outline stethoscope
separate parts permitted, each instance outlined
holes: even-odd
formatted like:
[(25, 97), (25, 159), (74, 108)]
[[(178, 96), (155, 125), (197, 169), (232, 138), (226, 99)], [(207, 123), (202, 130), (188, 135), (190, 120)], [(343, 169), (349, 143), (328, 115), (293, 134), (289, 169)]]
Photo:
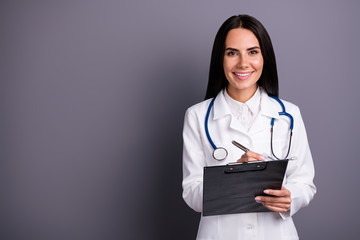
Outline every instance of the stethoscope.
[[(212, 154), (214, 159), (220, 161), (224, 160), (227, 156), (228, 154), (227, 150), (223, 147), (217, 147), (214, 143), (210, 135), (208, 127), (208, 122), (209, 116), (215, 100), (215, 96), (210, 103), (210, 104), (207, 111), (205, 119), (205, 131), (208, 139), (214, 150), (213, 149), (213, 154)], [(285, 106), (282, 101), (278, 98), (274, 96), (269, 96), (272, 98), (276, 100), (281, 106), (282, 107), (282, 111), (278, 113), (281, 116), (285, 116), (289, 118), (290, 120), (290, 135), (289, 139), (288, 150), (286, 155), (283, 159), (287, 158), (289, 154), (291, 146), (291, 142), (293, 131), (294, 120), (291, 114), (287, 113), (285, 107)], [(277, 159), (280, 160), (280, 158), (276, 156), (273, 150), (273, 127), (275, 122), (275, 118), (272, 118), (270, 123), (271, 127), (270, 132), (271, 130), (271, 140), (270, 138), (271, 151), (272, 155)]]

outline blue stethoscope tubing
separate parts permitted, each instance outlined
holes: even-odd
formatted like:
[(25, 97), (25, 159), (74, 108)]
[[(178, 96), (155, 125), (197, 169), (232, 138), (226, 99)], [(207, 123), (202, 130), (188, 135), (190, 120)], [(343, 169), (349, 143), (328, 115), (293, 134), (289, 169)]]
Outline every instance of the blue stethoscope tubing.
[(227, 157), (228, 153), (226, 149), (222, 147), (217, 147), (214, 143), (210, 135), (208, 127), (208, 121), (211, 110), (215, 100), (215, 96), (210, 103), (210, 104), (207, 111), (205, 119), (205, 131), (208, 139), (214, 150), (213, 151), (213, 155), (212, 153), (213, 158), (219, 161), (221, 161), (225, 159)]
[(207, 111), (205, 119), (205, 129), (207, 137), (214, 150), (217, 149), (216, 145), (213, 143), (215, 142), (213, 142), (208, 129), (208, 121), (209, 117), (213, 104), (215, 100), (215, 96), (210, 103), (210, 104)]
[[(281, 105), (282, 109), (282, 111), (278, 113), (281, 116), (285, 116), (289, 118), (290, 120), (290, 127), (289, 125), (290, 133), (289, 142), (288, 146), (288, 150), (286, 155), (284, 158), (285, 160), (288, 156), (290, 151), (292, 139), (294, 123), (294, 120), (292, 115), (286, 112), (285, 106), (282, 101), (278, 98), (274, 96), (269, 96), (274, 99)], [(280, 158), (276, 156), (273, 150), (273, 129), (275, 120), (273, 117), (271, 120), (271, 143), (270, 143), (272, 155), (277, 159), (280, 160)]]
[[(208, 121), (210, 114), (212, 108), (216, 97), (214, 97), (210, 103), (205, 117), (205, 129), (206, 135), (213, 149), (214, 149), (213, 154), (213, 158), (219, 161), (220, 161), (224, 160), (227, 156), (228, 154), (226, 149), (222, 147), (217, 147), (213, 141), (210, 135), (208, 127)], [(289, 144), (287, 153), (284, 159), (288, 157), (290, 151), (291, 145), (291, 141), (293, 132), (294, 122), (292, 115), (286, 112), (285, 106), (282, 101), (278, 98), (274, 96), (269, 96), (272, 98), (276, 100), (280, 105), (282, 109), (282, 111), (278, 113), (281, 116), (285, 116), (289, 118), (290, 120), (290, 125), (289, 127), (290, 131)], [(272, 154), (276, 159), (280, 159), (275, 154), (273, 150), (273, 127), (275, 122), (275, 118), (272, 118), (270, 123), (271, 127), (271, 150)]]

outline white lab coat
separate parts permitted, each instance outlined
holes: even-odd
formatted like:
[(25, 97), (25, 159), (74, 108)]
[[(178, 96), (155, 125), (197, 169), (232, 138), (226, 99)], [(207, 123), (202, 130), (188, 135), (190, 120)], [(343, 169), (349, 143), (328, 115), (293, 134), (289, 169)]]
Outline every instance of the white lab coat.
[[(209, 132), (216, 146), (226, 148), (228, 152), (227, 158), (223, 161), (217, 161), (212, 157), (213, 149), (206, 136), (204, 125), (205, 117), (211, 98), (191, 107), (186, 111), (183, 132), (183, 197), (186, 203), (197, 212), (202, 212), (203, 184), (203, 166), (221, 165), (237, 161), (244, 152), (230, 143), (235, 140), (257, 153), (271, 155), (270, 144), (270, 124), (271, 118), (275, 118), (273, 147), (275, 154), (279, 157), (285, 157), (288, 148), (289, 132), (289, 121), (287, 117), (281, 117), (277, 114), (282, 110), (280, 104), (270, 97), (262, 89), (261, 96), (260, 111), (248, 132), (243, 130), (233, 118), (222, 91), (217, 96), (210, 114), (208, 124)], [(212, 216), (201, 216), (197, 238), (199, 240), (213, 240), (274, 239), (278, 240), (293, 239), (299, 239), (291, 216), (301, 208), (308, 205), (316, 192), (316, 188), (313, 182), (314, 174), (314, 166), (303, 121), (298, 106), (283, 100), (287, 111), (294, 117), (294, 126), (291, 150), (289, 156), (296, 156), (297, 160), (289, 161), (283, 185), (291, 192), (292, 202), (290, 211), (283, 213), (274, 212), (235, 214)]]

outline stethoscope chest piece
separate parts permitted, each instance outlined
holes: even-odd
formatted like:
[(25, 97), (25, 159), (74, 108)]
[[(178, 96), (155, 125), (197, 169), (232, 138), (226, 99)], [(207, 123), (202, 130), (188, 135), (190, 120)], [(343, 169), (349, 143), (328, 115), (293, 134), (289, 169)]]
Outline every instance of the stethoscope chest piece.
[(219, 148), (214, 149), (213, 154), (212, 154), (214, 159), (220, 161), (224, 160), (227, 157), (228, 153), (226, 149), (221, 147), (217, 147)]
[[(208, 121), (211, 109), (214, 103), (215, 99), (215, 96), (211, 101), (208, 108), (205, 118), (205, 131), (208, 139), (213, 149), (213, 158), (218, 161), (223, 161), (228, 155), (228, 153), (226, 149), (222, 147), (217, 147), (214, 143), (210, 135), (208, 127)], [(290, 120), (290, 133), (288, 150), (286, 155), (284, 159), (288, 157), (290, 150), (291, 145), (292, 133), (294, 122), (292, 115), (286, 112), (285, 107), (285, 106), (282, 101), (278, 98), (273, 96), (269, 96), (274, 99), (280, 104), (282, 108), (282, 112), (278, 112), (281, 117), (282, 115), (288, 117)], [(276, 119), (272, 118), (270, 123), (271, 127), (271, 137), (270, 142), (272, 155), (277, 159), (280, 159), (275, 154), (273, 150), (273, 128), (275, 120)], [(244, 147), (240, 146), (241, 149), (246, 152), (248, 149)], [(242, 144), (240, 144), (236, 143), (232, 142), (237, 146)], [(241, 147), (245, 148), (243, 150)]]

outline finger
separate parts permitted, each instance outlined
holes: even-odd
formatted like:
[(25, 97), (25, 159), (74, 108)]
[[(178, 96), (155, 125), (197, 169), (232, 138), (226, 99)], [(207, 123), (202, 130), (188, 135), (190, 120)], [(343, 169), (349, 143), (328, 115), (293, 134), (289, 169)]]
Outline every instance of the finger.
[(282, 190), (267, 189), (263, 191), (265, 192), (263, 193), (270, 195), (280, 197), (291, 197), (291, 192), (285, 188), (283, 187), (282, 186)]
[(262, 155), (252, 151), (248, 151), (244, 154), (248, 156), (248, 158), (253, 159), (251, 160), (264, 161), (265, 159), (263, 155), (262, 157)]
[(247, 151), (246, 153), (241, 156), (241, 158), (236, 162), (243, 162), (260, 161), (264, 161), (265, 159), (262, 155), (251, 151)]
[(266, 205), (264, 205), (264, 206), (272, 211), (277, 212), (285, 212), (289, 211), (290, 208), (277, 207)]
[(287, 209), (291, 207), (291, 206), (290, 204), (278, 203), (270, 202), (272, 203), (265, 202), (261, 203), (265, 206), (276, 207), (281, 208), (285, 208)]
[(265, 206), (274, 207), (288, 209), (292, 206), (291, 205), (290, 203), (285, 203), (269, 202), (260, 202)]
[(257, 196), (254, 200), (260, 203), (267, 204), (280, 204), (291, 205), (291, 198), (287, 197), (273, 197)]
[(257, 200), (255, 201), (264, 205), (262, 206), (264, 206), (269, 209), (276, 212), (284, 212), (288, 211), (291, 207), (291, 204), (284, 203), (278, 202), (280, 203), (274, 202), (267, 202), (263, 201), (263, 202)]

